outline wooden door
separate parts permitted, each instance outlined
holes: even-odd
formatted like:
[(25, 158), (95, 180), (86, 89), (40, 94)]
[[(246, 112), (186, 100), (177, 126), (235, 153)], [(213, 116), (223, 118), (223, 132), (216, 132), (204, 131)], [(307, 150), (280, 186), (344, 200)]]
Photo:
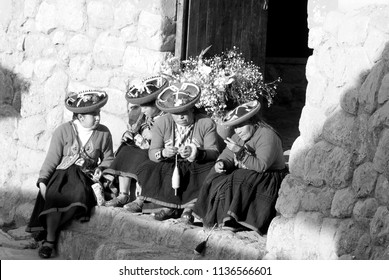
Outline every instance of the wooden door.
[(176, 41), (176, 55), (184, 59), (199, 55), (202, 50), (211, 45), (207, 55), (213, 55), (222, 52), (235, 46), (239, 48), (246, 60), (251, 61), (263, 68), (265, 59), (266, 43), (267, 9), (267, 4), (268, 0), (178, 0), (177, 32)]

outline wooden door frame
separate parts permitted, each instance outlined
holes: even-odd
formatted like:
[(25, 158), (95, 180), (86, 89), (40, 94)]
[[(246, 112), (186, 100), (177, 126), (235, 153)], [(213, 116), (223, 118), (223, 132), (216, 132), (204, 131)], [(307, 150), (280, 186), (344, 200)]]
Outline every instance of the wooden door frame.
[(182, 60), (186, 59), (187, 51), (187, 33), (188, 23), (189, 5), (191, 0), (177, 0), (177, 10), (176, 31), (175, 52), (175, 56), (180, 58)]

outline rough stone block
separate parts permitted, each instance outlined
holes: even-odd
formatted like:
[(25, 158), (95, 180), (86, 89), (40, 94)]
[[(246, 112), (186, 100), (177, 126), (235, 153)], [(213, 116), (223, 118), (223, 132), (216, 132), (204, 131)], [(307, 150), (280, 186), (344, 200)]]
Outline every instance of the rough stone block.
[(337, 230), (336, 236), (335, 238), (337, 242), (337, 255), (340, 256), (350, 254), (352, 256), (358, 245), (360, 238), (366, 233), (351, 219), (340, 220), (340, 224)]
[(336, 192), (333, 199), (331, 209), (331, 215), (338, 218), (346, 218), (351, 217), (354, 206), (356, 202), (356, 200), (353, 192), (351, 188), (346, 188), (336, 191)]
[(350, 12), (354, 10), (357, 10), (365, 6), (372, 5), (388, 4), (389, 3), (388, 0), (338, 0), (338, 7), (340, 11), (345, 12)]
[(374, 245), (383, 246), (387, 246), (389, 242), (389, 211), (387, 207), (385, 206), (380, 206), (377, 210), (373, 218), (370, 223), (370, 232), (372, 240), (374, 244)]
[(167, 52), (161, 52), (150, 50), (138, 48), (136, 47), (128, 46), (125, 51), (123, 62), (123, 71), (131, 75), (137, 74), (148, 75), (154, 75), (158, 74), (161, 64), (166, 58), (168, 54)]
[(383, 78), (381, 84), (381, 86), (378, 93), (378, 103), (381, 105), (385, 103), (385, 102), (389, 100), (389, 74), (386, 74)]
[(369, 260), (371, 255), (373, 251), (373, 248), (372, 248), (370, 235), (367, 233), (363, 235), (362, 235), (358, 242), (357, 246), (354, 252), (355, 258), (358, 260)]
[(46, 108), (52, 108), (62, 103), (65, 99), (67, 86), (68, 86), (68, 75), (62, 70), (57, 70), (46, 82), (44, 86), (44, 92), (45, 104)]
[(380, 205), (384, 205), (389, 207), (389, 182), (387, 178), (385, 176), (381, 175), (380, 175), (377, 180), (377, 182), (375, 190), (375, 196)]
[(322, 186), (325, 182), (325, 174), (326, 170), (324, 170), (323, 166), (328, 154), (333, 150), (333, 146), (328, 143), (324, 141), (322, 141), (315, 144), (307, 154), (305, 159), (304, 172), (304, 180), (309, 184), (316, 186)]
[(28, 58), (41, 58), (44, 54), (44, 52), (53, 47), (50, 39), (44, 35), (42, 34), (28, 34), (30, 35), (26, 36), (25, 42), (24, 47), (25, 45), (25, 53)]
[(92, 68), (93, 60), (92, 55), (88, 54), (90, 55), (82, 56), (77, 56), (72, 58), (69, 63), (69, 74), (71, 78), (77, 81), (81, 81), (85, 79), (87, 75)]
[(355, 116), (349, 114), (342, 110), (339, 110), (325, 121), (323, 128), (323, 138), (327, 141), (334, 145), (345, 147), (350, 147), (355, 140), (353, 136), (353, 128), (355, 120)]
[[(366, 51), (367, 55), (372, 62), (376, 63), (381, 59), (387, 43), (389, 39), (389, 35), (384, 33), (385, 32), (380, 31), (373, 27), (370, 27), (368, 31), (368, 35), (363, 47), (364, 47), (365, 51)], [(372, 20), (374, 20), (373, 17)]]
[(46, 116), (42, 114), (36, 115), (29, 117), (20, 119), (17, 131), (20, 144), (31, 149), (37, 149), (40, 139), (44, 133), (46, 129)]
[(56, 1), (57, 7), (58, 12), (59, 10), (59, 22), (61, 26), (70, 31), (81, 31), (85, 24), (86, 18), (85, 4), (86, 0), (68, 0), (66, 1)]
[(97, 88), (106, 87), (109, 85), (110, 78), (112, 77), (112, 71), (108, 70), (104, 70), (100, 68), (93, 68), (87, 75), (87, 82), (92, 86)]
[(20, 65), (15, 68), (15, 72), (19, 74), (20, 74), (23, 79), (31, 79), (34, 72), (34, 63), (31, 61), (25, 60)]
[(91, 52), (92, 48), (92, 43), (89, 37), (83, 34), (75, 34), (69, 41), (69, 52), (73, 54), (87, 54)]
[(374, 66), (365, 80), (360, 89), (359, 101), (360, 107), (364, 109), (366, 113), (372, 114), (376, 110), (377, 106), (377, 97), (380, 86), (381, 81), (384, 76), (388, 71), (388, 68), (382, 60)]
[(137, 33), (137, 26), (133, 25), (129, 26), (128, 26), (121, 29), (120, 32), (121, 36), (124, 40), (124, 41), (128, 43), (135, 42), (138, 40)]
[(296, 253), (299, 259), (317, 259), (318, 257), (319, 248), (318, 248), (320, 237), (320, 232), (322, 225), (324, 216), (320, 213), (314, 212), (299, 212), (296, 217), (295, 221), (294, 232), (294, 237), (296, 241)]
[(324, 214), (328, 216), (330, 213), (332, 203), (335, 192), (335, 190), (331, 188), (327, 187), (321, 188), (311, 187), (307, 187), (304, 192), (301, 200), (301, 204), (302, 210), (307, 211), (315, 211)]
[(374, 190), (375, 185), (377, 180), (378, 175), (379, 174), (375, 171), (374, 166), (371, 162), (367, 162), (357, 167), (357, 168), (354, 172), (353, 180), (352, 182), (352, 186), (354, 190), (355, 195), (359, 198), (369, 196)]
[(120, 29), (137, 24), (141, 10), (137, 7), (135, 6), (133, 2), (129, 1), (125, 1), (127, 2), (120, 2), (114, 9), (114, 28), (116, 29)]
[(266, 247), (267, 251), (276, 257), (276, 259), (296, 259), (296, 246), (294, 236), (293, 234), (294, 230), (295, 218), (288, 219), (281, 216), (276, 216), (272, 221), (268, 229)]
[(40, 4), (37, 15), (36, 16), (36, 26), (37, 30), (42, 32), (44, 33), (48, 33), (54, 29), (58, 28), (58, 22), (57, 17), (58, 19), (57, 11), (55, 3), (49, 3), (45, 1)]
[(118, 66), (122, 65), (123, 61), (123, 57), (125, 50), (125, 45), (124, 40), (120, 37), (113, 36), (108, 33), (102, 33), (96, 40), (95, 45), (93, 51), (93, 57), (96, 64), (102, 66)]
[(34, 67), (34, 73), (37, 78), (41, 81), (43, 81), (45, 80), (53, 74), (54, 68), (57, 64), (57, 61), (53, 59), (42, 59), (36, 61)]
[(43, 89), (40, 85), (36, 84), (32, 84), (30, 88), (29, 89), (29, 93), (27, 94), (23, 94), (21, 97), (21, 108), (20, 113), (23, 118), (42, 113), (45, 111), (44, 100), (44, 96)]
[[(384, 33), (389, 33), (389, 23), (387, 19), (387, 16), (389, 12), (389, 6), (385, 5), (387, 6), (382, 6), (378, 9), (375, 9), (371, 17), (370, 25), (375, 28), (376, 28)], [(386, 4), (389, 4), (389, 2), (386, 0), (382, 0), (382, 2), (386, 2)]]
[(29, 149), (24, 147), (18, 146), (17, 149), (18, 153), (18, 157), (16, 165), (17, 166), (17, 170), (22, 170), (26, 173), (33, 173), (38, 174), (39, 171), (41, 166), (46, 156), (45, 152)]
[(337, 38), (337, 34), (340, 26), (344, 20), (345, 15), (337, 10), (331, 10), (333, 11), (329, 11), (327, 15), (323, 24), (323, 27), (324, 31), (331, 33), (331, 35)]
[(91, 26), (103, 29), (108, 29), (113, 26), (114, 22), (114, 18), (113, 7), (108, 3), (100, 1), (90, 1), (87, 6), (87, 14), (89, 21), (89, 23)]
[(318, 257), (320, 259), (330, 260), (334, 260), (338, 259), (337, 250), (337, 243), (336, 236), (337, 230), (339, 226), (340, 221), (339, 219), (325, 218), (324, 219), (320, 230), (320, 234), (318, 248), (319, 252)]
[(127, 103), (125, 99), (124, 92), (124, 91), (119, 90), (111, 88), (104, 88), (104, 89), (107, 93), (109, 97), (107, 104), (101, 110), (114, 115), (115, 115), (121, 118), (125, 122), (126, 122), (128, 117), (127, 114)]
[(357, 15), (347, 17), (342, 23), (339, 27), (338, 34), (338, 41), (342, 44), (346, 44), (354, 46), (363, 44), (366, 40), (368, 27), (370, 19), (370, 17), (361, 15), (362, 14), (355, 14)]
[(322, 133), (322, 129), (325, 122), (326, 118), (322, 110), (306, 105), (302, 110), (299, 125), (299, 129), (301, 137), (303, 137), (305, 142), (310, 143), (316, 143)]
[(357, 114), (359, 102), (358, 104), (359, 89), (352, 88), (345, 91), (343, 95), (341, 96), (340, 101), (340, 105), (343, 110), (350, 114), (355, 115)]
[(364, 200), (358, 200), (355, 205), (353, 211), (353, 215), (355, 219), (363, 225), (368, 225), (371, 219), (374, 215), (375, 214), (378, 207), (379, 206), (377, 200), (374, 198), (368, 198)]
[(384, 174), (388, 179), (389, 177), (389, 148), (388, 150), (389, 144), (389, 129), (385, 129), (385, 131), (383, 131), (382, 136), (379, 142), (373, 161), (375, 169), (379, 172)]
[(292, 146), (289, 158), (289, 170), (291, 174), (296, 177), (303, 178), (304, 176), (304, 170), (305, 158), (310, 149), (312, 148), (313, 144), (309, 144), (305, 142), (303, 138), (300, 135), (294, 142)]
[(25, 17), (33, 17), (35, 16), (39, 6), (40, 1), (38, 0), (25, 0), (24, 3), (24, 8), (23, 13)]
[(298, 212), (300, 210), (301, 200), (306, 188), (303, 183), (299, 180), (294, 178), (290, 175), (287, 175), (283, 181), (279, 192), (279, 196), (276, 203), (276, 207), (277, 211), (281, 213), (284, 217), (289, 218), (295, 216)]

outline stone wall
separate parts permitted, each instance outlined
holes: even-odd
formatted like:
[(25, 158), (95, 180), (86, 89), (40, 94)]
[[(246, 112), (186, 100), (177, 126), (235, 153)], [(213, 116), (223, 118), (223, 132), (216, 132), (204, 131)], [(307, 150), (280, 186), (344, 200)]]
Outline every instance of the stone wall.
[(28, 0), (1, 0), (0, 5), (0, 198), (0, 207), (6, 215), (0, 218), (0, 224), (20, 219), (24, 222), (28, 219), (37, 191), (35, 184), (53, 130), (60, 124), (71, 119), (71, 113), (64, 109), (63, 103), (66, 92), (88, 89), (98, 89), (105, 90), (109, 96), (108, 104), (101, 110), (102, 123), (109, 127), (113, 135), (115, 149), (118, 145), (121, 135), (126, 127), (127, 110), (124, 95), (127, 80), (157, 74), (159, 65), (169, 51), (174, 51), (176, 10), (176, 0)]
[(389, 0), (308, 0), (309, 45), (314, 51), (307, 63), (306, 72), (308, 83), (305, 103), (299, 125), (300, 135), (293, 144), (289, 160), (291, 174), (283, 181), (276, 207), (281, 215), (274, 219), (268, 232), (267, 247), (269, 251), (268, 258), (289, 259), (337, 259), (341, 258), (376, 259), (389, 257), (389, 182), (389, 26)]

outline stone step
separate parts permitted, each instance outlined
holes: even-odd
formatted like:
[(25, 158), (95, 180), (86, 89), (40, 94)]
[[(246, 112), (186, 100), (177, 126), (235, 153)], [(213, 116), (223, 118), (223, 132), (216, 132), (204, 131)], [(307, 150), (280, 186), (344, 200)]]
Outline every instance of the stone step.
[(152, 216), (141, 214), (133, 214), (119, 208), (96, 207), (90, 221), (86, 223), (74, 221), (61, 232), (58, 246), (60, 257), (64, 259), (151, 259), (262, 259), (266, 253), (266, 238), (252, 231), (232, 232), (218, 229), (213, 231), (207, 241), (207, 245), (203, 255), (194, 254), (194, 250), (198, 244), (205, 240), (210, 230), (202, 227), (200, 222), (190, 226), (182, 224), (173, 219), (167, 220), (162, 222), (154, 220)]

